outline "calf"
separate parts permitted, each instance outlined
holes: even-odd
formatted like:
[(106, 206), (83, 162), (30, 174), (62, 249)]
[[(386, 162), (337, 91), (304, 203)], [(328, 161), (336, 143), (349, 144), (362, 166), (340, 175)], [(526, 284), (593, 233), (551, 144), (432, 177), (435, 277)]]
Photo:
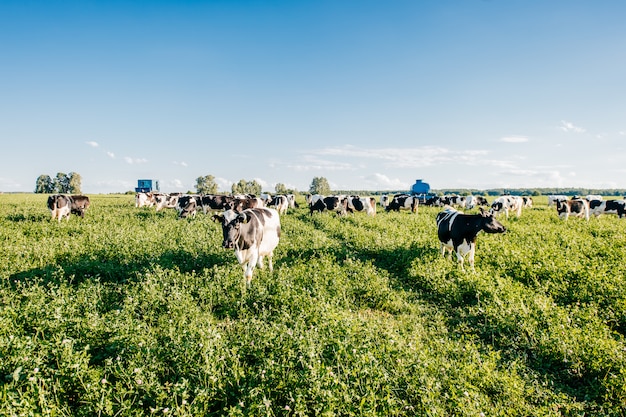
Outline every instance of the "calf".
[(447, 251), (450, 258), (453, 250), (456, 252), (458, 262), (463, 271), (464, 258), (467, 254), (468, 261), (471, 268), (474, 269), (474, 260), (477, 234), (481, 231), (488, 233), (503, 233), (507, 229), (489, 212), (485, 212), (481, 207), (480, 214), (466, 214), (449, 207), (437, 215), (436, 220), (438, 231), (438, 237), (441, 244), (441, 253), (445, 256)]
[(577, 198), (579, 199), (565, 200), (556, 200), (556, 205), (558, 216), (563, 219), (567, 220), (571, 214), (576, 217), (583, 217), (587, 220), (589, 220), (590, 213), (589, 206), (589, 202), (585, 199)]
[(263, 257), (268, 256), (269, 271), (273, 270), (272, 258), (274, 250), (279, 242), (281, 231), (279, 215), (276, 210), (269, 208), (251, 208), (239, 213), (233, 210), (228, 210), (221, 214), (214, 214), (213, 219), (221, 223), (223, 234), (223, 249), (234, 249), (237, 260), (244, 270), (244, 277), (246, 281), (246, 287), (250, 286), (255, 265), (263, 269)]
[(49, 196), (47, 202), (47, 206), (51, 213), (52, 219), (57, 219), (59, 223), (65, 217), (68, 222), (70, 217), (71, 211), (72, 200), (71, 196), (58, 194)]

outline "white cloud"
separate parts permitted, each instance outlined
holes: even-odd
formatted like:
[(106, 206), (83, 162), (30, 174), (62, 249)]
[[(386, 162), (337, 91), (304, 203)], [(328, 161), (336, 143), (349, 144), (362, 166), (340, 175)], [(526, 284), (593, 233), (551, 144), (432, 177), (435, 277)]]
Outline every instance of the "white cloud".
[(526, 137), (522, 136), (508, 136), (500, 139), (501, 142), (512, 143), (522, 143), (527, 142), (530, 140)]
[(577, 126), (576, 126), (572, 123), (567, 121), (562, 120), (559, 129), (565, 132), (582, 133), (586, 131), (587, 130), (581, 127)]
[(220, 177), (216, 177), (218, 178), (215, 178), (215, 181), (218, 185), (218, 190), (221, 191), (230, 191), (232, 187), (233, 182), (224, 178)]
[(143, 158), (138, 158), (124, 157), (124, 160), (129, 164), (138, 164), (147, 163), (147, 159)]
[[(452, 163), (475, 164), (482, 161), (481, 158), (488, 154), (488, 151), (482, 150), (453, 150), (441, 147), (427, 146), (416, 148), (373, 148), (369, 149), (356, 147), (351, 145), (347, 145), (342, 147), (335, 147), (327, 148), (311, 151), (310, 153), (319, 155), (330, 156), (376, 159), (384, 161), (385, 167), (392, 168), (418, 168), (431, 166), (448, 163)], [(343, 162), (343, 169), (352, 169), (352, 165)], [(328, 160), (328, 165), (332, 165)]]
[(95, 148), (99, 147), (99, 144), (97, 142), (93, 141), (86, 141), (85, 143), (90, 146)]
[(112, 152), (108, 151), (106, 152), (107, 156), (108, 156), (113, 159), (115, 158), (115, 154)]
[(364, 180), (367, 185), (372, 187), (375, 189), (383, 188), (384, 189), (407, 189), (411, 186), (408, 183), (397, 178), (392, 179), (387, 176), (383, 174), (378, 173), (374, 173), (374, 174), (364, 177)]
[(179, 162), (175, 161), (172, 163), (175, 165), (184, 166), (182, 167), (186, 167), (189, 165), (185, 162), (183, 161)]
[(169, 187), (175, 189), (184, 189), (184, 185), (182, 181), (178, 179), (174, 179), (170, 181), (169, 180), (168, 185)]

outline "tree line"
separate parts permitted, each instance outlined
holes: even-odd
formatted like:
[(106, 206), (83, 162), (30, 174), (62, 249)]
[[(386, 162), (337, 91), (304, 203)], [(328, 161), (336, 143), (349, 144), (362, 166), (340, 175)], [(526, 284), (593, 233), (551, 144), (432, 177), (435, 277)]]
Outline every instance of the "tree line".
[[(579, 195), (626, 196), (626, 189), (600, 189), (571, 187), (567, 188), (558, 188), (514, 188), (474, 189), (445, 189), (431, 190), (432, 194), (442, 195), (453, 194), (465, 196), (470, 195), (496, 196), (506, 194), (526, 196), (555, 195), (566, 195), (570, 196)], [(35, 193), (59, 193), (80, 194), (82, 177), (78, 173), (72, 172), (68, 174), (60, 172), (53, 178), (48, 175), (40, 175), (36, 181)], [(320, 194), (324, 195), (335, 194), (371, 195), (406, 193), (410, 191), (406, 190), (375, 191), (361, 190), (331, 190), (328, 180), (324, 177), (314, 177), (307, 191), (311, 194)], [(248, 180), (242, 179), (231, 185), (231, 194), (248, 194), (259, 195), (263, 192), (261, 184), (256, 180)], [(219, 187), (213, 174), (197, 177), (195, 186), (197, 194), (217, 194)], [(299, 194), (299, 190), (287, 188), (283, 183), (277, 183), (274, 187), (276, 194)]]
[(67, 174), (60, 172), (59, 171), (54, 178), (44, 174), (40, 175), (36, 180), (35, 193), (47, 193), (52, 194), (56, 193), (69, 194), (82, 194), (81, 185), (82, 179), (79, 173), (71, 172)]

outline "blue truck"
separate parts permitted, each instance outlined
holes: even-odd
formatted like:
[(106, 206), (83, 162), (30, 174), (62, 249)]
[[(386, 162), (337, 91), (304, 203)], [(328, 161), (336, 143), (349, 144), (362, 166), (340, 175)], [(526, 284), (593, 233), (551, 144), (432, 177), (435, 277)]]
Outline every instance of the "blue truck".
[(137, 183), (137, 187), (135, 189), (136, 192), (145, 192), (143, 193), (152, 192), (159, 192), (160, 190), (159, 184), (159, 180), (151, 179), (139, 179)]

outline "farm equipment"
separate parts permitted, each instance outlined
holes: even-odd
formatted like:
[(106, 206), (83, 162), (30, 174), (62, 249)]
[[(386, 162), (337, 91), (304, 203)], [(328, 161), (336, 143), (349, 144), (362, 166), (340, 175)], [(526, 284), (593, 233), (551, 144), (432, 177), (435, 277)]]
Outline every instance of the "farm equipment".
[(144, 192), (144, 193), (157, 191), (156, 192), (160, 191), (159, 182), (159, 180), (149, 179), (139, 179), (137, 183), (137, 187), (135, 189), (136, 192)]

